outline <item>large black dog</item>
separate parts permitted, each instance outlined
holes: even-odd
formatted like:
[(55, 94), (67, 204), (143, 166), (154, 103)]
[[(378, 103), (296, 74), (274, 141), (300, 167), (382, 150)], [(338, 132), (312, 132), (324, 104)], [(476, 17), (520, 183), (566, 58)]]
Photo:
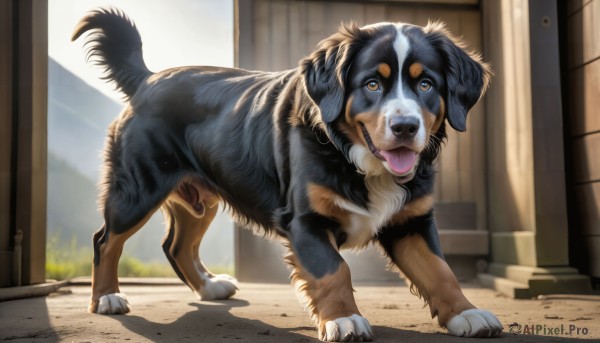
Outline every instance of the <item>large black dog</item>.
[(488, 67), (449, 36), (441, 24), (431, 24), (424, 28), (407, 24), (381, 23), (360, 28), (350, 24), (325, 40), (296, 69), (275, 73), (211, 67), (181, 67), (153, 73), (144, 65), (140, 35), (132, 22), (118, 9), (100, 9), (83, 18), (72, 37), (76, 39), (88, 31), (88, 55), (106, 70), (106, 80), (113, 80), (129, 101), (127, 107), (108, 129), (100, 200), (106, 224), (94, 235), (93, 289), (90, 312), (113, 314), (129, 312), (129, 305), (118, 284), (117, 267), (125, 240), (136, 232), (157, 209), (163, 210), (169, 227), (163, 243), (164, 252), (178, 275), (202, 300), (229, 298), (237, 290), (234, 278), (210, 273), (199, 260), (199, 243), (222, 202), (239, 221), (260, 231), (281, 236), (287, 243), (292, 282), (316, 324), (322, 341), (371, 340), (373, 336), (369, 322), (361, 316), (354, 299), (349, 268), (337, 251), (347, 248), (359, 248), (375, 242), (381, 245), (393, 263), (402, 271), (452, 336), (497, 336), (503, 327), (493, 314), (475, 308), (464, 296), (441, 251), (432, 212), (433, 166), (446, 130), (445, 118), (455, 130), (465, 131), (467, 113), (485, 91), (490, 75)]

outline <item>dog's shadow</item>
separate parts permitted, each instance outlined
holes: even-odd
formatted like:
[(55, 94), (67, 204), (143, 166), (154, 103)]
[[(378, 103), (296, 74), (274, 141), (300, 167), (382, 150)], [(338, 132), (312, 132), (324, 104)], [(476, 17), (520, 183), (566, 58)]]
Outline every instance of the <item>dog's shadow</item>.
[[(245, 318), (232, 314), (230, 310), (251, 305), (247, 300), (235, 299), (197, 303), (188, 303), (193, 309), (186, 312), (181, 316), (168, 323), (163, 320), (155, 322), (145, 317), (132, 314), (109, 317), (118, 321), (130, 332), (149, 341), (156, 342), (263, 342), (320, 342), (317, 337), (317, 331), (314, 326), (298, 325), (294, 327), (277, 327), (260, 320)], [(430, 335), (393, 328), (378, 326), (374, 328), (377, 342), (396, 342), (414, 334), (426, 339), (424, 336)], [(273, 315), (266, 312), (265, 316)], [(134, 337), (129, 341), (135, 341)]]
[[(197, 309), (187, 312), (170, 323), (154, 322), (145, 317), (130, 314), (121, 316), (111, 316), (131, 332), (154, 342), (227, 342), (231, 341), (246, 342), (318, 342), (316, 329), (309, 327), (279, 328), (258, 320), (239, 317), (231, 313), (231, 309), (249, 306), (249, 301), (238, 299), (230, 299), (219, 301), (212, 301), (204, 303), (189, 303), (188, 305)], [(295, 331), (306, 331), (310, 329), (312, 336), (302, 335)]]
[[(264, 342), (320, 342), (317, 338), (317, 331), (313, 326), (277, 327), (260, 320), (239, 317), (231, 313), (232, 308), (246, 307), (250, 305), (248, 301), (239, 299), (230, 299), (203, 303), (189, 303), (188, 305), (195, 308), (172, 321), (167, 323), (162, 319), (157, 323), (144, 317), (135, 315), (111, 316), (132, 333), (153, 342)], [(465, 343), (465, 338), (451, 336), (445, 333), (427, 333), (416, 331), (376, 325), (373, 329), (376, 342), (448, 342)], [(581, 340), (571, 338), (524, 335), (514, 335), (504, 332), (501, 336), (503, 341), (536, 342), (577, 342)], [(489, 339), (467, 339), (471, 342), (480, 341), (490, 343)], [(130, 341), (137, 340), (133, 337)]]

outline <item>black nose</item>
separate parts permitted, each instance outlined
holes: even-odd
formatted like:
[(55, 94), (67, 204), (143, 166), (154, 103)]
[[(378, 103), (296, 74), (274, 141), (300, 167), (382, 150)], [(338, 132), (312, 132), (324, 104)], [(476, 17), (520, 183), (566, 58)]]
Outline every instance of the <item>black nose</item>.
[(398, 117), (395, 117), (390, 120), (390, 127), (394, 135), (399, 138), (406, 139), (410, 139), (414, 137), (417, 133), (419, 129), (420, 124), (418, 118), (406, 116), (402, 116)]

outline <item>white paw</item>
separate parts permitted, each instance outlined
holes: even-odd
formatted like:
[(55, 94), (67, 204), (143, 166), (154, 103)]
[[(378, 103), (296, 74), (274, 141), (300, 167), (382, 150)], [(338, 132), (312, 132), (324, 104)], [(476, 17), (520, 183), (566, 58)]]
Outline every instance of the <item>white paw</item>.
[(455, 336), (474, 337), (492, 337), (499, 336), (503, 329), (502, 325), (495, 315), (485, 310), (475, 309), (464, 310), (461, 314), (450, 319), (446, 326), (450, 334)]
[(112, 293), (100, 297), (97, 309), (97, 314), (124, 314), (130, 312), (130, 307), (127, 299), (124, 293)]
[(195, 292), (199, 299), (204, 301), (211, 300), (215, 300), (226, 299), (230, 297), (235, 294), (238, 289), (237, 284), (237, 280), (229, 275), (223, 274), (215, 275), (212, 278), (202, 274), (202, 278), (205, 283), (204, 287), (200, 290), (196, 290)]
[(354, 314), (349, 317), (338, 318), (332, 321), (328, 321), (325, 325), (325, 332), (322, 332), (320, 339), (324, 341), (333, 342), (339, 341), (343, 342), (354, 341), (373, 341), (373, 335), (370, 324), (367, 319), (357, 314)]

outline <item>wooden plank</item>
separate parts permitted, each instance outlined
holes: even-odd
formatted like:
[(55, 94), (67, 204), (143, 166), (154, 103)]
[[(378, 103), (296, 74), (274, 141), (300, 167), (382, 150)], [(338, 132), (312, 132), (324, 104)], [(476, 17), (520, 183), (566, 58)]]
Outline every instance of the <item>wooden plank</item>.
[(386, 7), (386, 21), (407, 23), (420, 25), (415, 22), (416, 17), (415, 13), (417, 8), (411, 6), (409, 7), (397, 6), (389, 4)]
[[(480, 0), (420, 0), (417, 2), (422, 3), (427, 5), (424, 6), (435, 6), (436, 4), (449, 5), (478, 5)], [(412, 0), (376, 0), (372, 2), (376, 2), (378, 1), (385, 2), (396, 2), (400, 7), (402, 4), (402, 2), (405, 2), (413, 4), (418, 1)]]
[(16, 210), (16, 227), (23, 231), (23, 245), (22, 280), (23, 284), (43, 283), (45, 280), (46, 212), (47, 167), (47, 76), (48, 57), (47, 46), (47, 1), (22, 0), (18, 2), (19, 10), (19, 33), (18, 104), (19, 114), (17, 151)]
[(582, 7), (588, 4), (594, 0), (568, 0), (567, 3), (567, 11), (569, 15), (571, 15), (575, 12), (581, 10)]
[(386, 13), (386, 6), (379, 4), (372, 4), (364, 6), (364, 19), (366, 24), (371, 24), (380, 22), (385, 21)]
[(600, 56), (600, 1), (594, 0), (570, 17), (567, 24), (568, 30), (569, 45), (568, 54), (568, 65), (570, 68), (582, 65)]
[(364, 5), (353, 3), (344, 3), (332, 2), (329, 9), (326, 13), (327, 15), (327, 21), (325, 24), (327, 31), (332, 33), (336, 31), (342, 23), (347, 24), (353, 22), (360, 26), (367, 24), (364, 17)]
[(326, 31), (325, 24), (327, 17), (325, 7), (326, 4), (322, 2), (315, 2), (309, 1), (307, 4), (307, 20), (305, 29), (307, 42), (307, 54), (314, 50), (319, 42), (335, 31), (330, 32)]
[(472, 255), (485, 256), (489, 255), (489, 234), (487, 231), (477, 230), (479, 231), (471, 230), (444, 230), (439, 232), (440, 240), (440, 244), (444, 255)]
[(253, 9), (254, 17), (252, 20), (254, 29), (253, 36), (254, 37), (253, 56), (254, 66), (250, 69), (262, 70), (267, 71), (271, 70), (271, 61), (272, 57), (269, 50), (270, 38), (269, 24), (270, 12), (269, 1), (265, 0), (255, 0)]
[(529, 2), (520, 0), (504, 1), (487, 0), (483, 2), (484, 48), (487, 61), (493, 61), (495, 72), (492, 88), (486, 94), (486, 134), (488, 189), (488, 200), (489, 204), (488, 225), (490, 231), (527, 230), (535, 230), (535, 202), (534, 193), (531, 109), (531, 89), (528, 27), (529, 23), (527, 13)]
[(235, 5), (235, 47), (234, 66), (243, 69), (254, 69), (254, 48), (255, 44), (254, 39), (253, 15), (254, 5), (253, 0), (236, 0)]
[(573, 141), (573, 152), (574, 156), (573, 177), (575, 182), (587, 182), (595, 180), (600, 180), (600, 132), (593, 134), (584, 136)]
[[(536, 225), (536, 258), (538, 266), (561, 265), (568, 265), (568, 226), (564, 164), (563, 116), (562, 112), (560, 62), (556, 3), (542, 0), (529, 1), (529, 21), (534, 24), (529, 26), (530, 46), (531, 87), (533, 155), (534, 165), (534, 188)], [(550, 24), (547, 28), (538, 23), (543, 15), (548, 16)]]
[(593, 62), (569, 72), (569, 109), (570, 131), (571, 135), (580, 135), (592, 132), (600, 131), (600, 115), (597, 114), (600, 107), (600, 59)]
[[(470, 159), (462, 163), (469, 163), (469, 171), (461, 174), (460, 187), (461, 187), (462, 201), (471, 201), (477, 203), (476, 214), (476, 228), (483, 231), (487, 226), (487, 205), (486, 168), (486, 140), (485, 129), (486, 131), (485, 97), (468, 113), (468, 127), (467, 132), (462, 134), (468, 138), (461, 140), (460, 150), (470, 151)], [(481, 11), (461, 11), (459, 18), (460, 22), (459, 32), (457, 34), (461, 35), (464, 42), (472, 49), (482, 52), (483, 48), (481, 22)]]
[(447, 28), (453, 33), (458, 36), (460, 29), (460, 15), (463, 11), (462, 10), (431, 8), (418, 6), (415, 11), (414, 23), (417, 25), (424, 26), (430, 21), (441, 21), (445, 23)]
[(12, 167), (12, 118), (13, 114), (12, 105), (12, 97), (13, 63), (12, 59), (13, 27), (12, 14), (13, 10), (12, 5), (13, 1), (9, 0), (0, 0), (0, 266), (7, 266), (0, 268), (0, 288), (11, 285), (12, 259), (12, 250), (10, 245), (11, 239), (11, 211)]
[(253, 234), (251, 230), (236, 227), (235, 231), (236, 253), (236, 261), (235, 276), (239, 281), (246, 282), (288, 283), (290, 273), (285, 263), (282, 258), (287, 250), (283, 246), (279, 240), (268, 240)]
[(581, 185), (575, 187), (575, 209), (576, 215), (581, 226), (576, 228), (583, 235), (600, 235), (600, 181)]
[(476, 221), (477, 205), (473, 202), (439, 202), (434, 205), (434, 212), (439, 231), (440, 230), (474, 230), (478, 227)]
[(588, 272), (592, 277), (600, 278), (600, 235), (586, 237), (584, 241), (584, 247), (586, 255), (586, 259), (589, 263)]
[(306, 2), (297, 1), (293, 1), (289, 3), (288, 15), (289, 13), (288, 31), (289, 39), (288, 37), (289, 45), (288, 64), (290, 68), (298, 66), (298, 62), (309, 53), (308, 42), (306, 31), (307, 23), (307, 14), (308, 6)]
[(288, 2), (272, 1), (270, 3), (270, 17), (269, 23), (270, 39), (269, 43), (270, 59), (271, 61), (269, 70), (278, 71), (285, 70), (290, 68), (290, 60), (289, 56), (290, 48), (294, 43), (289, 40), (290, 36), (289, 37)]

